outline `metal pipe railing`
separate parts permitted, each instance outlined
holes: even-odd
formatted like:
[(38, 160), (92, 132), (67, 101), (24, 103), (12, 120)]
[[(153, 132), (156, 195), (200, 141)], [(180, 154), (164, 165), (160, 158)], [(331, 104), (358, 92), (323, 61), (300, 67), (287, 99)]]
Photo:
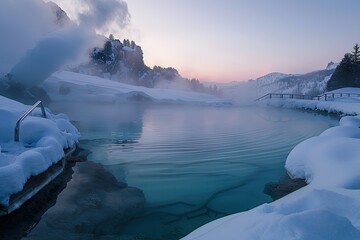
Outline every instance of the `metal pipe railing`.
[(44, 118), (48, 118), (47, 117), (44, 106), (43, 105), (41, 101), (37, 101), (32, 107), (19, 118), (16, 124), (14, 134), (14, 138), (15, 142), (17, 142), (19, 141), (19, 137), (20, 125), (23, 120), (33, 111), (40, 105), (42, 113), (42, 115)]

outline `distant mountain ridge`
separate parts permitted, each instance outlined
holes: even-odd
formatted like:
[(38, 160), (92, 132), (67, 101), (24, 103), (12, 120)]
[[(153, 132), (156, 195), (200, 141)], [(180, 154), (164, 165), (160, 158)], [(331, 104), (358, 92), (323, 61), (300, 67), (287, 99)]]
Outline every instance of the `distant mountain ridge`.
[(258, 78), (255, 80), (257, 85), (261, 86), (264, 85), (268, 85), (278, 81), (279, 80), (293, 75), (289, 74), (287, 74), (276, 72), (272, 72), (274, 73), (270, 73)]
[(236, 84), (232, 83), (229, 86), (225, 85), (221, 86), (225, 97), (236, 99), (240, 101), (244, 101), (257, 98), (268, 93), (288, 93), (293, 94), (314, 95), (318, 95), (324, 93), (326, 89), (326, 84), (334, 72), (338, 64), (330, 62), (325, 69), (315, 71), (303, 74), (287, 74), (276, 72), (267, 74), (254, 80), (250, 80), (246, 82), (239, 82)]

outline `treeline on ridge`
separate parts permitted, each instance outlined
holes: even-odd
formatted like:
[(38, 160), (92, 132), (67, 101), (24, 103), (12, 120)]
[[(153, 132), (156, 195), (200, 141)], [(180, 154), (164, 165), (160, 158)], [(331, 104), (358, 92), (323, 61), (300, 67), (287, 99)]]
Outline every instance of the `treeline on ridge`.
[(348, 87), (360, 87), (360, 48), (359, 44), (355, 44), (351, 53), (346, 53), (330, 79), (327, 83), (326, 90), (330, 91), (341, 88)]
[(197, 79), (189, 79), (182, 77), (176, 69), (171, 67), (166, 68), (158, 66), (151, 68), (145, 65), (143, 58), (143, 51), (135, 42), (125, 38), (123, 41), (114, 38), (112, 34), (111, 34), (104, 44), (102, 48), (96, 47), (90, 51), (90, 62), (77, 67), (72, 70), (90, 75), (94, 75), (129, 84), (139, 86), (153, 88), (157, 87), (164, 88), (195, 91), (195, 92), (206, 93), (218, 96), (222, 96), (222, 90), (215, 85), (206, 86)]

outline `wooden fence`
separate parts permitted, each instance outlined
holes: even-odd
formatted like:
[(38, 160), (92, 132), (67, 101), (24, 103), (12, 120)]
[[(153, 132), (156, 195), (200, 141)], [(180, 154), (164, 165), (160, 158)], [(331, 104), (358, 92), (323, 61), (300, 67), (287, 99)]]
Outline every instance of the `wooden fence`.
[(260, 100), (277, 98), (284, 99), (295, 99), (314, 100), (325, 100), (325, 101), (340, 97), (360, 97), (360, 94), (352, 93), (327, 93), (320, 95), (315, 95), (317, 96), (311, 95), (291, 94), (271, 93), (269, 93), (255, 100), (256, 101), (260, 101)]

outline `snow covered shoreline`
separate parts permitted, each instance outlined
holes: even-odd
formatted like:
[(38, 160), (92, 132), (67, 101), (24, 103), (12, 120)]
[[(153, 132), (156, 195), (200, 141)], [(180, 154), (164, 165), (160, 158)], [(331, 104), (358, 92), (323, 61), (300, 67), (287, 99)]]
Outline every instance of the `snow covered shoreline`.
[[(360, 239), (360, 175), (359, 171), (360, 167), (360, 116), (346, 116), (340, 119), (339, 125), (328, 129), (318, 136), (304, 141), (296, 146), (289, 155), (286, 161), (285, 168), (293, 177), (305, 179), (308, 185), (278, 200), (268, 204), (264, 204), (248, 211), (228, 216), (206, 224), (183, 238), (187, 240), (238, 239), (295, 239), (299, 240), (318, 239)], [(319, 110), (340, 114), (355, 115), (360, 114), (360, 100), (352, 99), (346, 102), (337, 100), (327, 102), (323, 101), (289, 100), (272, 100), (266, 103), (273, 106)]]
[[(283, 198), (271, 203), (262, 205), (251, 210), (219, 219), (203, 226), (188, 235), (184, 239), (298, 239), (360, 239), (360, 217), (358, 213), (360, 209), (360, 175), (357, 171), (360, 167), (360, 151), (358, 147), (360, 143), (360, 116), (345, 116), (340, 121), (339, 126), (328, 129), (318, 136), (309, 139), (296, 146), (287, 158), (285, 167), (293, 177), (307, 179), (307, 186)], [(79, 133), (64, 114), (54, 115), (47, 111), (48, 119), (37, 117), (41, 111), (35, 111), (33, 116), (26, 119), (21, 128), (20, 143), (13, 142), (13, 130), (16, 120), (30, 107), (0, 96), (0, 147), (2, 151), (0, 155), (0, 203), (4, 205), (8, 204), (10, 195), (21, 190), (27, 179), (44, 171), (63, 156), (63, 149), (72, 146), (78, 141)], [(204, 94), (162, 89), (150, 89), (123, 84), (94, 77), (68, 72), (58, 72), (44, 82), (45, 89), (50, 93), (54, 101), (77, 101), (111, 103), (119, 103), (135, 97), (143, 97), (148, 100), (158, 103), (167, 102), (219, 105), (226, 104), (226, 101)], [(326, 111), (332, 113), (351, 115), (360, 115), (360, 99), (335, 99), (331, 101), (313, 101), (289, 99), (273, 99), (265, 104), (272, 106)]]
[(14, 142), (14, 128), (19, 117), (31, 107), (1, 96), (0, 97), (0, 185), (0, 204), (6, 206), (9, 204), (9, 196), (22, 190), (24, 185), (29, 178), (45, 171), (64, 156), (64, 149), (74, 147), (80, 135), (76, 128), (70, 122), (66, 115), (62, 114), (55, 115), (46, 110), (47, 118), (42, 118), (40, 109), (37, 109), (23, 121), (20, 127), (20, 142)]
[[(0, 204), (4, 206), (9, 206), (9, 196), (22, 190), (26, 182), (31, 176), (35, 176), (45, 171), (64, 156), (64, 149), (74, 147), (80, 135), (76, 128), (71, 124), (67, 116), (63, 114), (54, 115), (47, 111), (47, 119), (41, 117), (41, 112), (38, 108), (28, 117), (22, 123), (20, 129), (20, 142), (14, 142), (14, 128), (17, 121), (23, 113), (27, 111), (30, 107), (10, 99), (0, 96), (0, 193)], [(207, 94), (176, 90), (155, 88), (148, 88), (129, 85), (97, 77), (64, 71), (59, 71), (50, 76), (42, 85), (53, 102), (63, 102), (106, 103), (120, 103), (132, 101), (138, 102), (173, 103), (188, 104), (211, 105), (221, 106), (226, 105), (232, 105), (231, 101), (223, 99)]]

